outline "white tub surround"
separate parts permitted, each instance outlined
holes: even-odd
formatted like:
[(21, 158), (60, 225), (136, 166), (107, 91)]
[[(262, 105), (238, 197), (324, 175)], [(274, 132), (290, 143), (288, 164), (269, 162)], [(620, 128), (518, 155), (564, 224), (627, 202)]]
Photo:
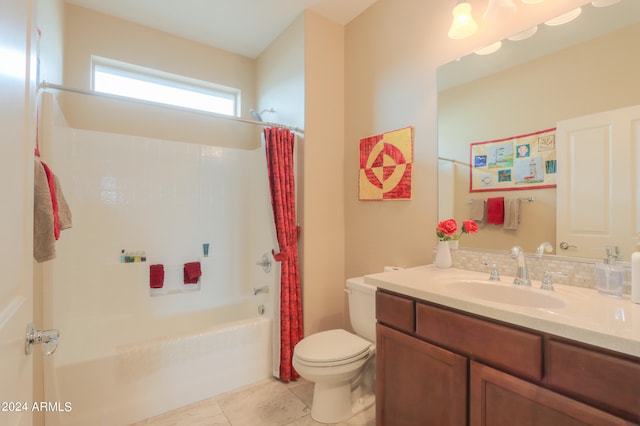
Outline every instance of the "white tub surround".
[[(466, 312), (555, 335), (629, 355), (640, 356), (640, 306), (631, 302), (628, 296), (619, 299), (601, 295), (596, 290), (558, 284), (554, 284), (555, 292), (540, 290), (540, 281), (534, 279), (530, 288), (517, 287), (512, 284), (514, 277), (503, 273), (500, 282), (489, 282), (489, 272), (478, 272), (453, 268), (441, 269), (431, 265), (365, 276), (365, 281), (380, 288)], [(506, 295), (490, 300), (490, 293), (471, 292), (461, 287), (460, 282), (476, 282), (481, 286), (485, 285), (498, 287), (495, 294), (502, 295), (498, 290), (503, 289)], [(509, 302), (510, 292), (514, 297)]]
[[(56, 127), (50, 147), (52, 162), (65, 186), (65, 195), (74, 214), (74, 225), (58, 243), (56, 259), (43, 265), (44, 327), (60, 329), (59, 350), (45, 361), (45, 401), (71, 402), (72, 412), (46, 413), (46, 425), (125, 425), (270, 377), (272, 370), (272, 328), (276, 270), (266, 274), (255, 262), (274, 245), (264, 153), (259, 149), (253, 151)], [(184, 285), (183, 264), (200, 260), (202, 275), (197, 284)], [(164, 288), (150, 290), (150, 264), (164, 264)], [(121, 250), (145, 250), (146, 262), (120, 263)], [(203, 243), (210, 243), (208, 257), (203, 257)], [(256, 286), (274, 290), (255, 295)]]
[(58, 426), (111, 425), (125, 425), (167, 412), (267, 378), (271, 376), (271, 318), (257, 315), (257, 306), (249, 303), (208, 311), (136, 322), (126, 318), (113, 318), (94, 323), (79, 324), (77, 329), (67, 330), (72, 343), (80, 335), (97, 334), (104, 336), (93, 345), (61, 345), (61, 351), (52, 362), (53, 378), (45, 384), (46, 400), (70, 402), (72, 410), (65, 412), (51, 412), (46, 414), (47, 425)]

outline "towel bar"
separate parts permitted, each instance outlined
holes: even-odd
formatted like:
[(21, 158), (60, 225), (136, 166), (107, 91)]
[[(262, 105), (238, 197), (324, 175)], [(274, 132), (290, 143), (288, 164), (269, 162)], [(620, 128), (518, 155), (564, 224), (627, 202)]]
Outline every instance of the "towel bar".
[[(521, 201), (530, 202), (528, 203), (535, 201), (535, 197), (534, 196), (530, 196), (528, 197), (520, 198)], [(473, 199), (468, 199), (467, 202), (469, 204), (471, 204), (473, 201)], [(487, 199), (483, 200), (486, 204), (486, 200)]]

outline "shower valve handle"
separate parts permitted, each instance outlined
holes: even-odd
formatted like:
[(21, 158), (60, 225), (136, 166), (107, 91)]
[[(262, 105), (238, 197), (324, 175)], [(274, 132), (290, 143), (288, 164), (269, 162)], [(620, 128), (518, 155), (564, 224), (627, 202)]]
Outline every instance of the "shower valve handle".
[(261, 266), (264, 272), (266, 273), (270, 272), (271, 268), (271, 261), (268, 255), (269, 254), (264, 253), (260, 261), (256, 262), (256, 266)]
[(36, 330), (33, 323), (29, 323), (27, 327), (25, 343), (25, 355), (31, 355), (34, 344), (42, 344), (42, 350), (43, 354), (48, 356), (53, 354), (56, 350), (58, 345), (58, 340), (60, 335), (60, 331), (56, 329), (46, 330)]

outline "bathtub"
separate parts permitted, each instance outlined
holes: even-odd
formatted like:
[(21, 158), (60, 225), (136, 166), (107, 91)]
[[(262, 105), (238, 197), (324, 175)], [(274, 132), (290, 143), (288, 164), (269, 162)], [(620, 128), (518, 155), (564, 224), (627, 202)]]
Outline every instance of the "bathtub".
[(127, 425), (270, 377), (272, 373), (272, 320), (266, 315), (259, 314), (259, 302), (254, 298), (249, 301), (210, 310), (182, 315), (134, 321), (126, 317), (81, 321), (74, 326), (68, 325), (62, 335), (58, 352), (45, 360), (45, 400), (57, 403), (58, 409), (45, 413), (47, 425), (103, 425), (107, 426)]

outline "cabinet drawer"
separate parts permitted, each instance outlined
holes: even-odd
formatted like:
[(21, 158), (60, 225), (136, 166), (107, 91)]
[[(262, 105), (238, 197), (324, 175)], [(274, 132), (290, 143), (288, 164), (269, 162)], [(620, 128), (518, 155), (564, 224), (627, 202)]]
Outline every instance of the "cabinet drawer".
[(378, 321), (385, 324), (409, 333), (413, 333), (415, 325), (415, 304), (413, 300), (383, 292), (378, 290), (376, 293), (376, 316)]
[(640, 366), (638, 362), (591, 350), (555, 340), (546, 341), (545, 384), (549, 387), (630, 419), (636, 422), (640, 421)]
[(511, 373), (540, 382), (542, 375), (542, 336), (500, 325), (429, 305), (418, 303), (416, 307), (416, 335), (438, 344)]

